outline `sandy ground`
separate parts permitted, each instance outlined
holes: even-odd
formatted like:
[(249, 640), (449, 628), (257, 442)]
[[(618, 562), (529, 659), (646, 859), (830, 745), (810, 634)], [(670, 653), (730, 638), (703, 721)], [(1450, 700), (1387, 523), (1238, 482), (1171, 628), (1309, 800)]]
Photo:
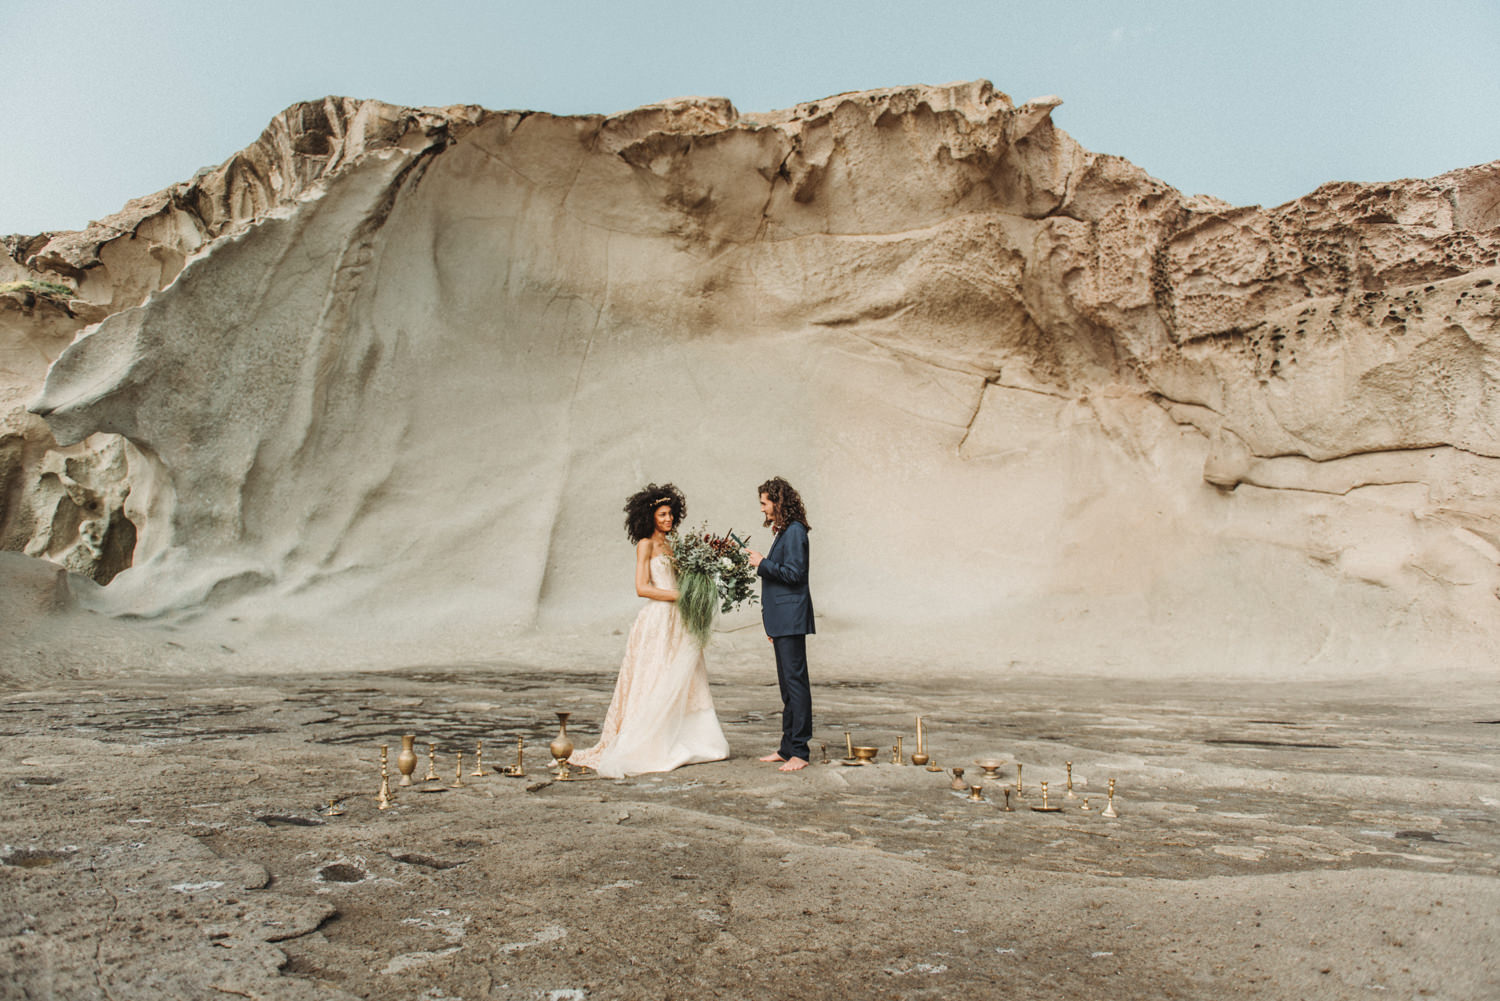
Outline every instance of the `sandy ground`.
[[(1500, 790), (1494, 746), (1500, 710), (1454, 688), (1399, 694), (1364, 685), (1148, 684), (1077, 678), (982, 684), (971, 679), (858, 680), (855, 671), (815, 673), (816, 738), (834, 760), (787, 777), (756, 761), (780, 729), (770, 661), (731, 657), (715, 673), (715, 696), (733, 759), (629, 780), (552, 781), (543, 759), (558, 708), (573, 711), (577, 742), (592, 743), (614, 679), (607, 661), (562, 671), (504, 662), (334, 674), (72, 681), (0, 695), (0, 942), (0, 994), (7, 998), (530, 999), (697, 998), (1436, 998), (1464, 1001), (1500, 997)], [(888, 763), (896, 735), (910, 736), (915, 713), (926, 715), (934, 757), (980, 777), (974, 759), (994, 755), (1006, 763), (976, 803), (949, 788), (949, 775)], [(400, 790), (393, 809), (377, 810), (378, 746), (406, 733), (435, 743), (440, 781)], [(843, 731), (884, 749), (878, 766), (840, 766)], [(485, 773), (451, 789), (455, 748), (469, 752), (483, 740)], [(500, 776), (520, 735), (532, 749), (524, 781)], [(1006, 813), (1001, 788), (1015, 783), (1017, 762), (1028, 795)], [(1101, 816), (1108, 779), (1117, 779), (1117, 819)], [(1044, 779), (1058, 813), (1034, 812)], [(1065, 798), (1066, 761), (1079, 799)]]

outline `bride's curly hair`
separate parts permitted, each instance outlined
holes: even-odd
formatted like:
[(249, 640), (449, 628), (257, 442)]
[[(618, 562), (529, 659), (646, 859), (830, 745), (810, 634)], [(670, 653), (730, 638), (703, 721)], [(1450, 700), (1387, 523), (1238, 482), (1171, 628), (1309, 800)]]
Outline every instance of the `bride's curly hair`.
[(766, 519), (765, 527), (774, 527), (775, 531), (780, 532), (793, 522), (800, 522), (806, 529), (810, 530), (805, 508), (798, 492), (782, 477), (774, 477), (759, 486), (758, 494), (766, 495), (774, 504), (775, 520)]
[(653, 482), (629, 497), (624, 506), (626, 531), (632, 543), (637, 543), (652, 536), (656, 529), (654, 516), (657, 509), (664, 504), (671, 504), (674, 528), (681, 526), (686, 510), (685, 497), (675, 485), (670, 483), (659, 485)]

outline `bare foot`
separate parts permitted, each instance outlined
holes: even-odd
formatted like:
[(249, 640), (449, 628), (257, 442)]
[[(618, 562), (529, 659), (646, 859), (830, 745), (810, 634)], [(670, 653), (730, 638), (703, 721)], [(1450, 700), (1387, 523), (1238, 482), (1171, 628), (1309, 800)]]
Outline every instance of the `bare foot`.
[(797, 757), (793, 757), (785, 762), (778, 770), (784, 772), (791, 772), (803, 769), (808, 766), (808, 761)]
[(780, 752), (773, 752), (773, 753), (757, 759), (762, 762), (783, 762), (787, 760), (778, 753)]

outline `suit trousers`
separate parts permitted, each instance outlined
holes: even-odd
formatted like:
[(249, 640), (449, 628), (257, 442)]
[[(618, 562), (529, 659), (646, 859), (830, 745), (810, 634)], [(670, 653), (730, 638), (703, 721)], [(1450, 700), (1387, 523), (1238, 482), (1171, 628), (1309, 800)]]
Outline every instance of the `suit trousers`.
[(805, 635), (791, 635), (773, 638), (780, 692), (783, 704), (783, 733), (779, 753), (784, 759), (799, 758), (810, 762), (808, 742), (812, 734), (812, 712)]

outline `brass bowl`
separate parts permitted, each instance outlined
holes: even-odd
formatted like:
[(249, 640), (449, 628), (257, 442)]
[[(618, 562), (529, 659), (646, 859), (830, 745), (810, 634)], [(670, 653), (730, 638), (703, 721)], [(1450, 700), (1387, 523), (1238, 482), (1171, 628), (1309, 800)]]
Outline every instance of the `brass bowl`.
[(880, 749), (877, 747), (856, 745), (852, 748), (855, 758), (863, 764), (873, 764), (874, 760)]
[(911, 764), (915, 766), (925, 766), (930, 760), (929, 755), (923, 752), (915, 752), (910, 757)]
[(975, 764), (982, 768), (984, 773), (984, 778), (996, 778), (1004, 762), (994, 759), (980, 759), (975, 761)]

